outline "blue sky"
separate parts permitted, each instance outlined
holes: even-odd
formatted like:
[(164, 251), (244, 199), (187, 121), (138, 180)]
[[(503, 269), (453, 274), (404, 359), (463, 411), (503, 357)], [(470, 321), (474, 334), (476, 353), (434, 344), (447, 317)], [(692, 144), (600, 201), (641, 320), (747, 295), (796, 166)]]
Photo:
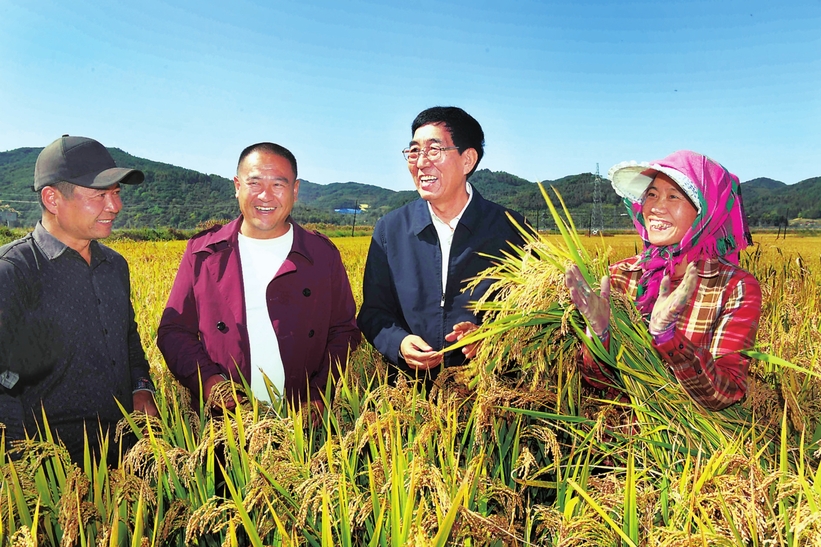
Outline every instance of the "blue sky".
[(413, 187), (400, 151), (410, 139), (410, 123), (418, 112), (433, 105), (459, 105), (479, 120), (486, 133), (486, 154), (481, 167), (506, 171), (534, 181), (601, 169), (603, 175), (617, 161), (658, 159), (677, 149), (689, 148), (712, 156), (745, 181), (761, 175), (790, 183), (821, 175), (821, 1), (677, 1), (411, 2), (207, 2), (55, 2), (47, 0), (0, 0), (0, 150), (45, 145), (64, 133), (89, 136), (138, 156), (230, 177), (241, 149), (254, 142), (271, 139), (293, 150), (300, 164), (300, 177), (318, 183), (356, 181), (398, 190)]

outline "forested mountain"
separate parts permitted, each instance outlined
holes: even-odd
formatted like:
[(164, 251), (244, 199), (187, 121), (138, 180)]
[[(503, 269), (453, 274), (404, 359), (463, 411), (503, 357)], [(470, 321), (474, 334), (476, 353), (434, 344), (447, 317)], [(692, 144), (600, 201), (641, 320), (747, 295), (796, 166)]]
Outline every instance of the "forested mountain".
[(791, 185), (765, 178), (754, 179), (742, 185), (742, 193), (746, 210), (752, 226), (769, 226), (798, 218), (809, 219), (821, 219), (821, 177), (814, 177)]
[[(199, 222), (214, 218), (231, 218), (239, 214), (232, 183), (227, 179), (136, 157), (115, 148), (108, 148), (117, 165), (136, 168), (145, 172), (146, 182), (138, 186), (124, 185), (122, 195), (125, 206), (118, 218), (117, 227), (157, 226), (193, 227)], [(20, 213), (20, 224), (30, 226), (40, 218), (40, 210), (36, 195), (32, 190), (34, 166), (41, 148), (24, 148), (0, 153), (0, 201), (7, 203)]]
[(316, 210), (329, 211), (336, 209), (354, 208), (362, 204), (367, 204), (367, 217), (376, 218), (417, 198), (418, 194), (412, 190), (398, 192), (376, 186), (353, 182), (341, 183), (332, 183), (325, 185), (316, 184), (302, 179), (300, 186), (298, 203)]
[[(224, 177), (206, 174), (133, 156), (115, 148), (109, 148), (118, 165), (141, 169), (146, 174), (146, 183), (136, 186), (124, 186), (122, 194), (125, 206), (117, 221), (118, 227), (158, 227), (191, 228), (206, 220), (235, 218), (238, 212), (232, 181)], [(417, 194), (412, 189), (398, 192), (375, 186), (352, 182), (321, 185), (302, 180), (294, 217), (301, 222), (323, 222), (349, 225), (353, 218), (333, 211), (339, 208), (351, 208), (366, 203), (368, 208), (357, 215), (357, 224), (372, 224), (385, 213), (416, 198)], [(758, 178), (742, 184), (743, 197), (751, 227), (776, 225), (786, 219), (804, 218), (821, 219), (821, 176), (791, 185), (765, 178)], [(0, 207), (9, 206), (20, 213), (19, 225), (32, 226), (40, 217), (36, 196), (31, 190), (35, 161), (42, 148), (21, 148), (0, 153)], [(544, 201), (536, 184), (508, 173), (481, 169), (471, 177), (471, 182), (483, 196), (524, 214), (532, 224), (542, 227), (551, 225)], [(559, 191), (581, 230), (590, 224), (594, 189), (592, 173), (584, 173), (542, 183)], [(624, 206), (606, 179), (600, 186), (604, 227), (630, 227)]]

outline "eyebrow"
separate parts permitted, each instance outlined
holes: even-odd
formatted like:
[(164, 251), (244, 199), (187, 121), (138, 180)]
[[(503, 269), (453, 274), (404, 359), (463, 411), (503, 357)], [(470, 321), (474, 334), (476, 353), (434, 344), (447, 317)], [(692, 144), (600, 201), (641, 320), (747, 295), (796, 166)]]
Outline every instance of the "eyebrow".
[[(671, 190), (678, 193), (683, 195), (687, 195), (685, 191), (684, 191), (677, 183), (675, 184), (670, 185)], [(655, 183), (655, 179), (648, 185), (647, 189), (653, 188), (657, 190), (658, 190), (658, 186)]]
[[(251, 175), (244, 177), (248, 180), (255, 180), (268, 179), (268, 177), (261, 176), (257, 174), (253, 175)], [(279, 181), (283, 181), (289, 183), (292, 181), (288, 178), (279, 176), (281, 177), (274, 177), (269, 180)]]
[(91, 193), (96, 194), (100, 192), (106, 192), (110, 191), (121, 190), (122, 186), (117, 182), (110, 186), (103, 188), (96, 188), (86, 187), (86, 189), (91, 191)]
[[(430, 143), (438, 144), (442, 144), (442, 141), (439, 139), (433, 138), (426, 141), (425, 140), (425, 144), (432, 144)], [(417, 145), (421, 144), (417, 141), (414, 140), (410, 141), (409, 146)]]

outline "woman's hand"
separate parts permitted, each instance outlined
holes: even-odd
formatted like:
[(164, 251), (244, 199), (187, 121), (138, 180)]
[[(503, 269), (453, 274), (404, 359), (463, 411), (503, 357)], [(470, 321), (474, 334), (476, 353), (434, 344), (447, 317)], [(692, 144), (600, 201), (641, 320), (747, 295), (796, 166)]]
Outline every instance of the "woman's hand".
[(687, 267), (683, 280), (676, 289), (670, 292), (670, 275), (665, 275), (659, 287), (659, 295), (654, 305), (649, 324), (649, 332), (656, 337), (674, 327), (688, 302), (694, 294), (698, 279), (698, 274), (695, 262), (690, 262)]
[(610, 276), (604, 276), (601, 280), (601, 295), (595, 293), (583, 277), (577, 265), (574, 264), (567, 269), (565, 279), (570, 295), (571, 300), (587, 321), (591, 329), (597, 336), (601, 336), (606, 332), (609, 325), (610, 313)]

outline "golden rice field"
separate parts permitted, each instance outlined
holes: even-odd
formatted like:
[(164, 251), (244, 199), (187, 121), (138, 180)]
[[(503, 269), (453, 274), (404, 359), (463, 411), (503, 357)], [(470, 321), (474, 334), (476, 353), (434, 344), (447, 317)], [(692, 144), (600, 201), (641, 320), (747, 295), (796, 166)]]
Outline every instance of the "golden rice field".
[[(72, 466), (58, 448), (47, 442), (29, 442), (21, 458), (0, 468), (0, 536), (2, 545), (264, 545), (355, 546), (658, 545), (821, 546), (821, 381), (821, 237), (789, 237), (783, 241), (764, 233), (741, 261), (760, 280), (765, 299), (757, 351), (767, 355), (753, 365), (750, 394), (742, 404), (714, 414), (692, 405), (651, 352), (643, 325), (625, 321), (614, 328), (615, 360), (631, 402), (599, 401), (583, 390), (573, 364), (581, 343), (573, 326), (582, 319), (569, 308), (561, 277), (569, 248), (582, 243), (590, 270), (602, 272), (606, 263), (634, 254), (639, 239), (631, 235), (571, 240), (552, 235), (534, 243), (534, 254), (512, 257), (496, 271), (503, 300), (489, 308), (496, 321), (472, 366), (447, 373), (428, 398), (410, 385), (384, 385), (384, 363), (366, 343), (353, 354), (318, 428), (300, 410), (248, 401), (231, 414), (202, 417), (188, 410), (180, 389), (169, 376), (155, 344), (156, 328), (186, 242), (110, 242), (130, 263), (134, 303), (140, 332), (158, 387), (159, 420), (132, 417), (124, 426), (140, 433), (142, 438), (117, 469)], [(336, 239), (359, 305), (368, 237)]]

